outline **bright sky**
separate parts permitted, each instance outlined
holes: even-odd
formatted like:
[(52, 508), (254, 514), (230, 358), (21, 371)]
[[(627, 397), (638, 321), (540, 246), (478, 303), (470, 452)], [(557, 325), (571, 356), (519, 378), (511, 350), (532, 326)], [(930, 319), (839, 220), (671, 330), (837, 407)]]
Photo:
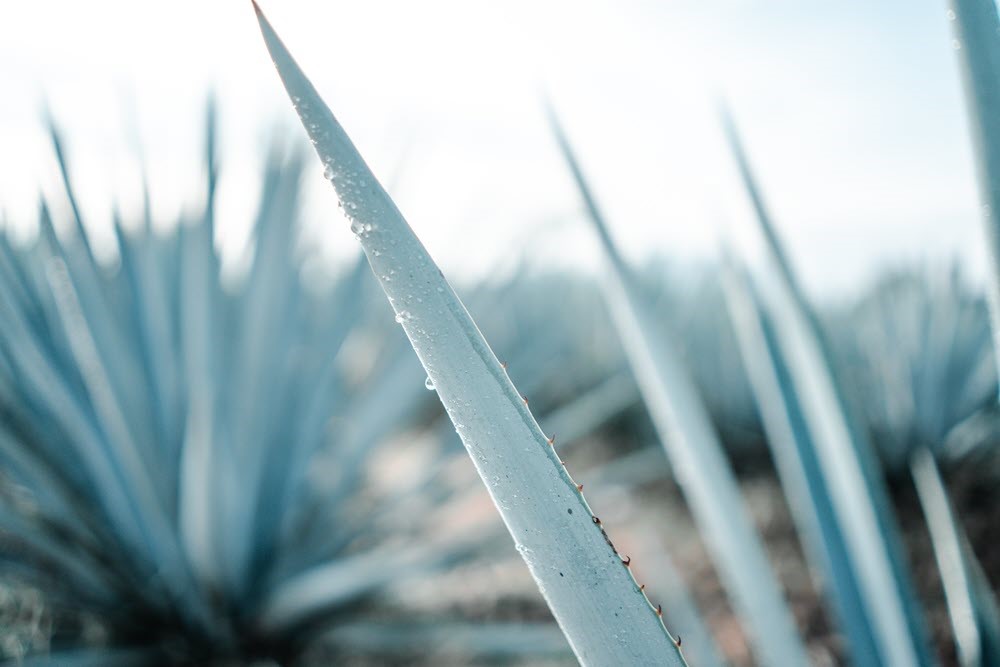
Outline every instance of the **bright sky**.
[[(953, 48), (943, 0), (507, 0), (389, 1), (261, 0), (262, 7), (383, 182), (400, 173), (394, 193), (401, 209), (446, 271), (479, 276), (495, 257), (534, 242), (538, 261), (592, 265), (596, 248), (577, 215), (579, 204), (541, 112), (541, 91), (547, 90), (567, 128), (619, 240), (638, 262), (657, 252), (685, 259), (709, 255), (722, 219), (738, 234), (746, 228), (745, 209), (717, 132), (712, 100), (721, 93), (729, 99), (779, 225), (810, 287), (825, 290), (856, 286), (881, 265), (957, 259), (975, 274), (982, 265), (973, 170)], [(165, 219), (199, 190), (202, 105), (211, 87), (219, 96), (223, 145), (220, 241), (225, 248), (239, 247), (254, 207), (259, 163), (270, 130), (277, 126), (304, 138), (264, 50), (248, 0), (176, 0), (148, 3), (131, 0), (36, 0), (6, 5), (0, 27), (0, 204), (18, 231), (33, 217), (39, 190), (57, 194), (54, 166), (39, 117), (45, 98), (65, 130), (75, 177), (96, 238), (108, 245), (111, 202), (135, 206), (137, 178), (134, 146), (138, 135), (150, 166), (156, 210)], [(310, 225), (334, 258), (356, 245), (317, 164), (308, 182)]]

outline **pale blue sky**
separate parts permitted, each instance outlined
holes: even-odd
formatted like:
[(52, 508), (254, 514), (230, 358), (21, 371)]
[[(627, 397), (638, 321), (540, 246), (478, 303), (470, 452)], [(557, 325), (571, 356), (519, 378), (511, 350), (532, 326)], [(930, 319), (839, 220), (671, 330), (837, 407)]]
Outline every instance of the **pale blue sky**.
[[(549, 90), (620, 240), (637, 260), (655, 251), (692, 259), (712, 252), (720, 219), (739, 234), (745, 229), (744, 208), (716, 129), (711, 99), (722, 91), (731, 103), (777, 219), (811, 288), (824, 290), (855, 286), (880, 265), (957, 258), (975, 273), (981, 265), (975, 187), (956, 66), (944, 1), (689, 0), (389, 1), (262, 0), (262, 6), (378, 174), (386, 181), (405, 154), (397, 195), (402, 211), (448, 271), (476, 276), (491, 258), (533, 237), (545, 262), (590, 264), (596, 255), (585, 226), (571, 224), (560, 232), (532, 233), (550, 220), (571, 220), (579, 206), (540, 113), (539, 91)], [(151, 170), (158, 212), (165, 216), (196, 191), (202, 103), (210, 86), (219, 92), (223, 129), (222, 243), (238, 248), (254, 203), (256, 172), (268, 127), (278, 124), (299, 132), (261, 43), (246, 0), (174, 0), (170, 2), (38, 0), (6, 6), (0, 26), (0, 203), (15, 222), (31, 217), (38, 188), (55, 193), (52, 163), (38, 118), (43, 93), (66, 129), (77, 178), (98, 239), (106, 239), (111, 201), (135, 205), (136, 166), (129, 149), (129, 106), (134, 106)], [(317, 167), (308, 182), (310, 222), (333, 258), (355, 244)]]

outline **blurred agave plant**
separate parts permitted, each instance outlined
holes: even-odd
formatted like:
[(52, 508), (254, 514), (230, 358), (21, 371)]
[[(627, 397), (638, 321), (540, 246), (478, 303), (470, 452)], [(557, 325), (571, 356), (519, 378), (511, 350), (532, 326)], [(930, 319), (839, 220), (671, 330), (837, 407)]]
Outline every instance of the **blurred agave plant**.
[(949, 434), (961, 424), (988, 411), (995, 402), (997, 387), (988, 313), (984, 299), (964, 284), (959, 273), (906, 272), (887, 275), (848, 312), (837, 313), (828, 326), (846, 377), (866, 417), (869, 430), (875, 434), (883, 461), (892, 470), (898, 470), (916, 447), (930, 447), (941, 460), (955, 460), (970, 454), (968, 441), (961, 450)]
[[(427, 427), (439, 458), (447, 459), (455, 433), (432, 421), (424, 375), (385, 308), (369, 308), (372, 282), (363, 257), (327, 290), (309, 289), (300, 279), (296, 245), (301, 153), (274, 149), (267, 160), (247, 274), (234, 288), (223, 283), (214, 242), (213, 208), (217, 171), (211, 114), (206, 152), (207, 194), (201, 213), (162, 235), (153, 231), (148, 207), (132, 233), (116, 218), (119, 264), (111, 268), (96, 261), (71, 186), (59, 134), (52, 130), (74, 225), (57, 235), (47, 205), (40, 207), (38, 241), (25, 248), (0, 235), (0, 491), (0, 576), (42, 593), (53, 632), (26, 645), (2, 636), (4, 654), (48, 664), (209, 664), (267, 659), (284, 665), (320, 651), (324, 659), (380, 653), (431, 655), (449, 647), (460, 654), (567, 655), (565, 640), (552, 623), (478, 623), (428, 613), (414, 614), (388, 590), (491, 551), (500, 525), (468, 502), (457, 510), (443, 503), (459, 488), (445, 464), (420, 474), (419, 446), (387, 448), (393, 434)], [(91, 619), (82, 629), (52, 617)], [(391, 483), (400, 472), (414, 484)]]

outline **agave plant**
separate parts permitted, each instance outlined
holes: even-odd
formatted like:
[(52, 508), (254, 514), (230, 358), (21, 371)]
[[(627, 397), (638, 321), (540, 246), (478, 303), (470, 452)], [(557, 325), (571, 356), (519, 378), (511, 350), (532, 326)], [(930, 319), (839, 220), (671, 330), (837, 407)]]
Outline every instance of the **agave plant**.
[[(440, 655), (566, 656), (566, 643), (551, 622), (481, 623), (445, 610), (415, 612), (413, 595), (399, 595), (400, 586), (485, 553), (503, 559), (514, 551), (493, 548), (499, 526), (472, 494), (457, 507), (446, 502), (465, 487), (442, 465), (425, 475), (421, 458), (394, 465), (392, 436), (408, 429), (418, 440), (406, 448), (448, 461), (450, 436), (434, 428), (424, 373), (373, 292), (366, 261), (355, 261), (328, 289), (317, 291), (300, 279), (296, 229), (303, 160), (297, 151), (273, 149), (265, 167), (249, 268), (235, 286), (224, 285), (213, 239), (213, 203), (215, 190), (214, 123), (210, 120), (206, 154), (207, 196), (200, 213), (163, 235), (153, 231), (148, 206), (141, 221), (115, 221), (119, 257), (116, 267), (96, 262), (75, 199), (59, 134), (52, 134), (74, 220), (57, 234), (46, 204), (40, 209), (38, 241), (24, 247), (0, 235), (0, 455), (3, 477), (0, 523), (3, 579), (42, 593), (52, 637), (34, 640), (39, 662), (58, 664), (190, 664), (267, 659), (283, 664), (312, 656)], [(13, 645), (3, 648), (14, 658), (30, 647)]]
[[(246, 273), (233, 284), (223, 281), (214, 241), (215, 129), (210, 113), (205, 165), (208, 192), (199, 212), (155, 234), (148, 203), (140, 220), (115, 220), (117, 264), (97, 262), (75, 198), (60, 136), (51, 130), (72, 218), (61, 227), (42, 203), (37, 242), (23, 247), (0, 234), (0, 576), (27, 586), (21, 604), (42, 593), (46, 609), (72, 612), (75, 628), (50, 615), (51, 645), (39, 640), (38, 662), (61, 664), (189, 664), (467, 661), (475, 657), (577, 659), (584, 664), (684, 665), (680, 641), (663, 625), (681, 629), (699, 664), (722, 665), (715, 645), (671, 560), (645, 537), (628, 540), (651, 556), (668, 605), (654, 605), (566, 465), (567, 446), (643, 400), (673, 469), (642, 448), (586, 475), (630, 488), (673, 474), (683, 491), (756, 657), (765, 664), (805, 664), (808, 655), (727, 459), (733, 449), (758, 445), (756, 407), (819, 589), (830, 599), (854, 664), (934, 664), (898, 540), (881, 466), (910, 471), (927, 519), (962, 664), (995, 662), (1000, 628), (994, 596), (950, 506), (937, 461), (959, 454), (952, 435), (973, 420), (990, 418), (996, 379), (982, 304), (953, 281), (895, 280), (845, 316), (821, 322), (796, 280), (732, 126), (726, 128), (762, 234), (772, 280), (766, 289), (732, 260), (720, 292), (713, 267), (699, 291), (663, 289), (663, 274), (635, 272), (619, 251), (564, 134), (554, 129), (609, 264), (599, 280), (621, 342), (616, 342), (590, 285), (573, 276), (526, 279), (528, 258), (509, 282), (454, 290), (258, 8), (264, 42), (364, 253), (324, 291), (305, 284), (299, 273), (297, 190), (306, 158), (295, 150), (273, 150), (267, 162)], [(529, 593), (530, 612), (502, 622), (456, 611), (448, 601), (458, 586), (436, 584), (436, 575), (464, 580), (476, 568), (500, 568), (519, 555), (560, 627)], [(983, 12), (996, 27), (995, 6), (956, 1), (983, 137), (995, 140), (982, 104), (1000, 90), (981, 53), (994, 49), (970, 17)], [(594, 320), (558, 317), (573, 301)], [(6, 590), (0, 615), (17, 606)], [(728, 305), (736, 331), (723, 322)], [(996, 170), (984, 159), (984, 181)], [(25, 651), (0, 645), (13, 658)]]
[(962, 423), (989, 408), (995, 400), (997, 385), (987, 308), (983, 298), (971, 290), (958, 272), (910, 273), (886, 275), (848, 312), (833, 313), (827, 323), (845, 378), (864, 413), (869, 430), (875, 435), (883, 462), (893, 471), (905, 466), (911, 452), (921, 446), (931, 447), (942, 460), (954, 459), (969, 453), (948, 450), (948, 434)]

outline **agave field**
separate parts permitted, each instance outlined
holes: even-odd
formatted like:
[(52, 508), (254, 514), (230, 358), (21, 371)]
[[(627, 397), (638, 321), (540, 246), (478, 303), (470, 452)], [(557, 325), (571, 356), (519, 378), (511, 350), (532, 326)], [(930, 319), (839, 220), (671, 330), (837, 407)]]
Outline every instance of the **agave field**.
[[(1000, 323), (1000, 25), (994, 0), (953, 0), (950, 11), (978, 166), (988, 273), (983, 292), (957, 268), (888, 270), (856, 299), (817, 303), (805, 290), (785, 245), (768, 203), (782, 192), (763, 192), (734, 114), (721, 105), (717, 122), (754, 212), (764, 262), (748, 262), (735, 243), (721, 247), (717, 260), (681, 270), (674, 256), (640, 270), (616, 245), (616, 220), (606, 216), (587, 176), (587, 157), (560, 122), (572, 112), (540, 105), (579, 201), (579, 219), (600, 243), (604, 267), (592, 277), (543, 267), (544, 241), (508, 249), (519, 269), (483, 283), (450, 282), (257, 5), (262, 40), (308, 140), (275, 141), (264, 165), (244, 272), (227, 281), (215, 242), (219, 128), (213, 102), (207, 108), (203, 156), (204, 196), (196, 209), (155, 225), (148, 194), (138, 219), (115, 215), (116, 257), (106, 261), (94, 253), (58, 119), (46, 120), (62, 186), (59, 202), (41, 200), (32, 242), (0, 231), (0, 658), (22, 665), (705, 665), (1000, 665), (1000, 516), (1000, 410), (997, 405)], [(322, 169), (361, 247), (320, 285), (302, 278), (303, 173)]]

